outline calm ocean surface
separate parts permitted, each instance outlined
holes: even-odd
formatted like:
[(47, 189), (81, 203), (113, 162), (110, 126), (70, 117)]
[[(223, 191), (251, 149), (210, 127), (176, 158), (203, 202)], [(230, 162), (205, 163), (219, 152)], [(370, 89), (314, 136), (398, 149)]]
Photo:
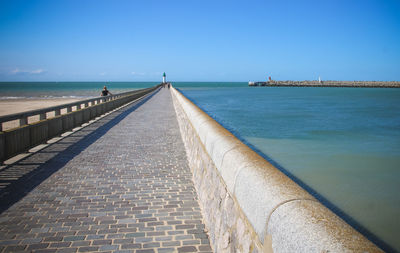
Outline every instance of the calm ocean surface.
[[(211, 116), (239, 137), (272, 160), (295, 177), (311, 188), (326, 200), (341, 210), (366, 229), (400, 252), (400, 89), (354, 88), (335, 88), (261, 87), (247, 87), (247, 83), (182, 83), (172, 83)], [(13, 97), (84, 97), (97, 96), (105, 83), (0, 83), (0, 98)], [(107, 83), (110, 91), (116, 93), (138, 88), (150, 87), (158, 83)]]

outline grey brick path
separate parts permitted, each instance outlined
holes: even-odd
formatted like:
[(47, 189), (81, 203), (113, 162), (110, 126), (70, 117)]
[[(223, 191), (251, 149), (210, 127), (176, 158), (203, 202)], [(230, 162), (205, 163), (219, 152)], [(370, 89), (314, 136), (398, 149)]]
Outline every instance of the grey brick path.
[(163, 89), (142, 105), (134, 104), (110, 115), (23, 160), (18, 163), (0, 170), (0, 179), (2, 188), (0, 192), (1, 209), (0, 222), (0, 252), (89, 252), (207, 252), (211, 251), (194, 189), (169, 90)]

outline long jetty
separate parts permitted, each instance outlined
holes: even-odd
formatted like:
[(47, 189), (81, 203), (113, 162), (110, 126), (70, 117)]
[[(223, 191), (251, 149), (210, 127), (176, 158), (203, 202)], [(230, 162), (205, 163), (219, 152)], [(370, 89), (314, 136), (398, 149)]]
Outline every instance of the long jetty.
[(158, 86), (135, 98), (126, 100), (124, 105), (107, 110), (82, 126), (54, 141), (47, 141), (45, 146), (13, 162), (0, 167), (0, 252), (168, 252), (383, 252), (378, 247), (329, 210), (280, 171), (245, 145), (175, 89), (162, 88)]
[(333, 80), (319, 81), (313, 80), (295, 81), (291, 80), (279, 81), (272, 80), (265, 82), (249, 82), (249, 86), (253, 86), (284, 87), (338, 87), (361, 88), (400, 88), (400, 82), (396, 81), (337, 81)]

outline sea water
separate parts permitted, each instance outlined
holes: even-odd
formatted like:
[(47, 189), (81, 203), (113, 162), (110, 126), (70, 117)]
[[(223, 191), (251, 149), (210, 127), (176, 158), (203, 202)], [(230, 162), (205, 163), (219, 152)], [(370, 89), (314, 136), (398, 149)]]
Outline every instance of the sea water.
[(244, 84), (234, 87), (224, 84), (200, 84), (196, 87), (192, 84), (179, 83), (176, 84), (185, 95), (224, 126), (282, 168), (324, 199), (332, 209), (340, 210), (348, 217), (354, 220), (354, 225), (370, 234), (370, 238), (376, 236), (400, 252), (400, 93), (400, 89), (364, 88), (263, 87), (248, 87)]

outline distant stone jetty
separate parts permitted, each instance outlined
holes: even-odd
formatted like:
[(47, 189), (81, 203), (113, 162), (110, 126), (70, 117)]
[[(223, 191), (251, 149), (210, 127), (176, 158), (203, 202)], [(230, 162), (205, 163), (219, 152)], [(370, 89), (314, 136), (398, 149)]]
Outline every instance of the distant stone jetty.
[(332, 80), (324, 81), (312, 81), (308, 80), (302, 81), (293, 81), (289, 80), (285, 81), (275, 81), (271, 80), (266, 82), (249, 82), (249, 86), (279, 86), (310, 87), (354, 87), (377, 88), (400, 88), (400, 82), (396, 81), (389, 81), (385, 82), (381, 81), (330, 81)]

